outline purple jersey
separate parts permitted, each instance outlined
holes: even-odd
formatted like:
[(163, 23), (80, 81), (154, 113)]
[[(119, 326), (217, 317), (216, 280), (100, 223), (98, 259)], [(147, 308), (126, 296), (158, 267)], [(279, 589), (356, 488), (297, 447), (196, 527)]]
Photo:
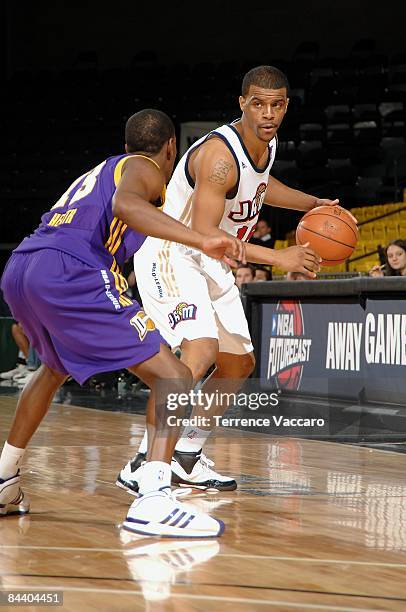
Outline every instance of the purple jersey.
[(40, 226), (18, 246), (15, 252), (31, 252), (43, 249), (56, 249), (71, 255), (93, 267), (107, 267), (117, 278), (116, 282), (124, 292), (127, 287), (126, 281), (120, 274), (120, 269), (126, 260), (139, 250), (145, 239), (145, 235), (129, 228), (124, 222), (113, 216), (112, 207), (112, 199), (121, 176), (123, 164), (131, 155), (126, 154), (108, 158), (93, 169), (75, 180), (49, 212), (45, 213), (42, 217)]
[(32, 346), (36, 348), (42, 362), (55, 370), (72, 376), (81, 383), (94, 374), (134, 366), (158, 353), (163, 340), (151, 319), (145, 315), (137, 302), (130, 299), (125, 293), (128, 286), (120, 271), (122, 264), (139, 249), (145, 239), (145, 235), (132, 230), (112, 213), (112, 199), (121, 176), (123, 164), (130, 155), (122, 155), (109, 158), (75, 181), (61, 197), (49, 212), (44, 214), (37, 230), (17, 247), (7, 265), (1, 283), (5, 298), (15, 317), (23, 326)]

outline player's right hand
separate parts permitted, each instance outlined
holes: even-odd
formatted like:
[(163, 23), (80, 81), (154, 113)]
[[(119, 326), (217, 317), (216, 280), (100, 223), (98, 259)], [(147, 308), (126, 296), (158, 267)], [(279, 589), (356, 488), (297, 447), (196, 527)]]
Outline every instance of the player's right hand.
[(275, 255), (277, 255), (277, 266), (288, 272), (298, 272), (309, 278), (315, 278), (317, 273), (320, 269), (320, 262), (323, 260), (316, 254), (314, 250), (309, 247), (309, 242), (304, 245), (298, 245), (289, 247), (275, 251)]
[(215, 234), (211, 236), (206, 236), (203, 238), (201, 250), (207, 255), (215, 259), (221, 259), (232, 265), (230, 261), (235, 260), (245, 263), (245, 245), (241, 241), (234, 237), (225, 233), (220, 234)]
[(226, 263), (232, 267), (236, 267), (240, 264), (247, 264), (246, 255), (246, 243), (242, 241), (235, 237), (228, 236), (232, 243), (229, 248), (224, 255), (223, 259)]

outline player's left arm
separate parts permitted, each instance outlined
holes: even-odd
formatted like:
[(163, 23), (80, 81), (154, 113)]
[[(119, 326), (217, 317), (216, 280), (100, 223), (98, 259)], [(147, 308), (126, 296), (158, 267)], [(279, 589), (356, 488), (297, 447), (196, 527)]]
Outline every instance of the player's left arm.
[(286, 208), (306, 212), (317, 206), (328, 205), (338, 205), (340, 200), (321, 199), (317, 197), (289, 187), (270, 175), (269, 177), (264, 202), (269, 205), (276, 207)]

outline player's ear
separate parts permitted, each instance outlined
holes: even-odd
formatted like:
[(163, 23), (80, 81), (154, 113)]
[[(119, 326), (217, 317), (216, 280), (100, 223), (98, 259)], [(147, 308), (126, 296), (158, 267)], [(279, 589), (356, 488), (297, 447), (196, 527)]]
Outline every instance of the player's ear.
[(244, 112), (244, 108), (246, 103), (246, 99), (243, 95), (239, 96), (239, 103), (240, 109), (243, 113)]
[(288, 106), (290, 99), (291, 98), (287, 98), (286, 103), (285, 109), (285, 113), (287, 112)]
[(176, 139), (177, 138), (173, 137), (168, 140), (167, 145), (167, 159), (170, 160), (175, 158), (177, 153), (176, 144)]
[(126, 142), (125, 144), (125, 152), (128, 153), (129, 153), (128, 146)]

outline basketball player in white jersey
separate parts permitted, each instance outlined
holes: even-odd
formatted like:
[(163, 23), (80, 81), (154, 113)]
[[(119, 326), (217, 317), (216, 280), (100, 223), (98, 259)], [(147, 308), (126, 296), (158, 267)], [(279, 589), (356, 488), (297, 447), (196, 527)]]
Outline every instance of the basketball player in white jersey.
[[(220, 127), (196, 142), (180, 160), (168, 185), (164, 209), (167, 214), (202, 233), (225, 232), (246, 241), (253, 235), (262, 203), (306, 212), (318, 205), (337, 204), (338, 200), (323, 200), (288, 187), (269, 175), (277, 149), (276, 133), (288, 108), (288, 83), (284, 74), (274, 67), (261, 66), (251, 70), (245, 75), (239, 100), (242, 117), (231, 124)], [(155, 238), (148, 238), (134, 259), (136, 276), (144, 308), (171, 347), (181, 347), (181, 359), (191, 370), (196, 384), (214, 363), (216, 368), (201, 389), (209, 393), (219, 388), (219, 379), (227, 379), (227, 388), (221, 386), (221, 391), (236, 392), (251, 373), (255, 364), (250, 334), (237, 287), (229, 265), (215, 260), (194, 249)], [(203, 489), (234, 490), (237, 485), (235, 480), (212, 470), (213, 463), (203, 455), (202, 448), (210, 432), (211, 424), (206, 427), (186, 427), (176, 447), (172, 463), (172, 482)], [(320, 258), (307, 246), (294, 246), (276, 251), (262, 246), (246, 244), (246, 258), (249, 262), (275, 265), (287, 271), (299, 272), (312, 279), (319, 269)], [(116, 483), (134, 493), (138, 492), (138, 481), (147, 450), (147, 437), (145, 434), (138, 455), (121, 470)], [(202, 406), (195, 406), (191, 416), (209, 416), (222, 414), (228, 405), (215, 405), (209, 410)]]

